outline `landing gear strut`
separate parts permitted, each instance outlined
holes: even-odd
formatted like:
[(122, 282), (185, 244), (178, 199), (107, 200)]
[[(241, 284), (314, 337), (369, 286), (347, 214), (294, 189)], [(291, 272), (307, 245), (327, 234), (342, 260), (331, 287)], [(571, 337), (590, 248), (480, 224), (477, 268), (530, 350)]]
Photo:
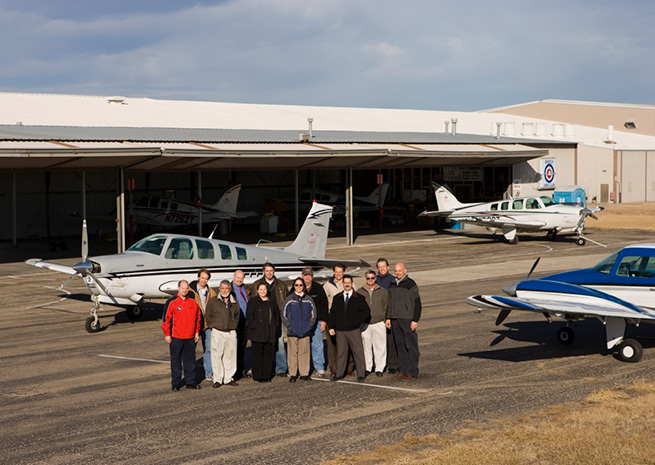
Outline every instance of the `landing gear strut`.
[(546, 236), (548, 241), (555, 241), (557, 236), (557, 230), (551, 230), (549, 231), (548, 231)]
[(87, 332), (92, 333), (97, 332), (101, 330), (100, 322), (97, 313), (100, 308), (100, 304), (97, 296), (93, 295), (92, 298), (94, 305), (90, 312), (90, 316), (86, 319), (85, 324), (85, 328)]

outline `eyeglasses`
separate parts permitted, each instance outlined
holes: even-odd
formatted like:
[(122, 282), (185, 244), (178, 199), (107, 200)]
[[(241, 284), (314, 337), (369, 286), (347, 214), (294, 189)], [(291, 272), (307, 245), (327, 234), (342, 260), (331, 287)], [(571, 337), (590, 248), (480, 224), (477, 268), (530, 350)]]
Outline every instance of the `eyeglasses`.
[(377, 278), (375, 277), (367, 277), (365, 278), (368, 282), (368, 280), (374, 280)]

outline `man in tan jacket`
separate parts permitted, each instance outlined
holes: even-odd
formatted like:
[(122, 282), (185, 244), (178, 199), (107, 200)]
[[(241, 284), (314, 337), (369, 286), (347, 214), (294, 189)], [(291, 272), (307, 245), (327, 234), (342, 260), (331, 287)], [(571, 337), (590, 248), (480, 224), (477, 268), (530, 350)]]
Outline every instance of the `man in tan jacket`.
[(237, 336), (236, 331), (239, 321), (240, 308), (237, 301), (231, 293), (230, 282), (224, 279), (219, 286), (219, 294), (208, 301), (205, 315), (207, 324), (211, 329), (211, 354), (214, 388), (218, 388), (222, 385), (239, 386), (234, 380), (237, 364)]

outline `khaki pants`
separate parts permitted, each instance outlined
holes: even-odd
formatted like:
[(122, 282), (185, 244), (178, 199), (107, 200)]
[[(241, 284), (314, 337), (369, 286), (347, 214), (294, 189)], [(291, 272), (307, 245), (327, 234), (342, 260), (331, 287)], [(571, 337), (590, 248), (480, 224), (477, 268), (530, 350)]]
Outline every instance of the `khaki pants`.
[(288, 374), (293, 377), (298, 375), (298, 370), (301, 376), (308, 376), (310, 371), (310, 345), (311, 339), (309, 336), (301, 338), (291, 336), (287, 336), (287, 356)]
[(236, 371), (237, 359), (237, 336), (235, 330), (227, 332), (212, 329), (211, 334), (211, 353), (213, 377), (213, 381), (222, 384), (226, 384), (233, 380), (233, 377)]

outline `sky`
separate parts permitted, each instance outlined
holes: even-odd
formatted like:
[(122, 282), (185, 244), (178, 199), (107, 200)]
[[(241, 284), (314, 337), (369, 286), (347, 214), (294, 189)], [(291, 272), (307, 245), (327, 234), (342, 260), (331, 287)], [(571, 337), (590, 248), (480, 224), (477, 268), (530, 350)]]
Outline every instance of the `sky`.
[(174, 100), (464, 111), (473, 111), (545, 99), (556, 99), (655, 104), (655, 3), (651, 0), (571, 0), (567, 1), (411, 0), (187, 0), (0, 0), (0, 91), (136, 97)]

